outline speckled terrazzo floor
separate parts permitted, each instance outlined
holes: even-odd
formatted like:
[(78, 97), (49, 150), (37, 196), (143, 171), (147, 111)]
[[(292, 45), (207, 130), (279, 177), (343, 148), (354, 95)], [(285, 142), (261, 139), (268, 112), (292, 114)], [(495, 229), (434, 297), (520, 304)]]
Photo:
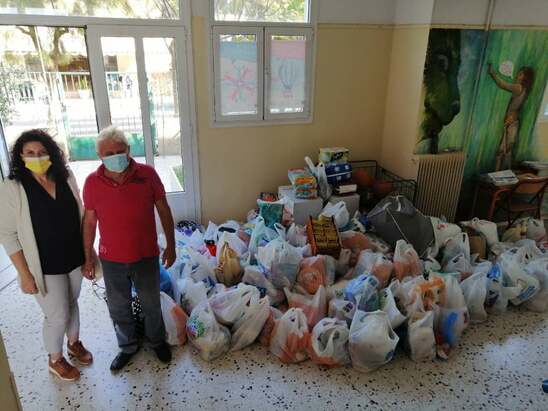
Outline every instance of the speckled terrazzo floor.
[(21, 294), (13, 283), (0, 293), (0, 327), (25, 410), (195, 410), (226, 410), (230, 409), (259, 410), (316, 410), (372, 409), (451, 410), (463, 409), (484, 410), (548, 410), (548, 394), (542, 393), (541, 380), (548, 378), (548, 314), (537, 314), (514, 308), (503, 316), (491, 317), (486, 323), (469, 327), (462, 339), (460, 349), (451, 360), (414, 364), (401, 352), (392, 363), (371, 374), (361, 374), (349, 368), (325, 369), (308, 362), (298, 365), (283, 365), (262, 347), (254, 346), (211, 363), (203, 362), (189, 346), (175, 349), (173, 362), (168, 366), (161, 366), (150, 351), (142, 350), (128, 368), (119, 375), (112, 375), (107, 367), (117, 351), (113, 332), (105, 304), (94, 295), (89, 284), (84, 284), (81, 298), (82, 338), (95, 355), (95, 365), (83, 369), (82, 379), (76, 384), (58, 382), (47, 373), (41, 338), (41, 314), (33, 298)]

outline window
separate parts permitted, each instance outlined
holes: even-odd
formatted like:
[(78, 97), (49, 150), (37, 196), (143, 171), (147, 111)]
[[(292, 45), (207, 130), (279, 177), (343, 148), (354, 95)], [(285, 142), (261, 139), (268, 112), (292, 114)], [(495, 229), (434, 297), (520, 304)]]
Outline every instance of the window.
[(213, 83), (213, 121), (217, 124), (232, 124), (236, 122), (261, 123), (281, 121), (307, 121), (311, 115), (311, 90), (313, 67), (312, 55), (314, 34), (309, 11), (311, 2), (307, 0), (276, 0), (272, 1), (255, 0), (249, 1), (211, 0), (214, 19), (212, 23)]
[(102, 0), (91, 1), (79, 0), (56, 0), (46, 1), (24, 0), (0, 0), (0, 13), (39, 15), (70, 16), (105, 17), (112, 18), (137, 18), (160, 19), (179, 19), (179, 0), (126, 0), (122, 1)]
[(279, 22), (309, 23), (309, 0), (303, 0), (214, 0), (214, 16), (216, 21), (232, 21)]

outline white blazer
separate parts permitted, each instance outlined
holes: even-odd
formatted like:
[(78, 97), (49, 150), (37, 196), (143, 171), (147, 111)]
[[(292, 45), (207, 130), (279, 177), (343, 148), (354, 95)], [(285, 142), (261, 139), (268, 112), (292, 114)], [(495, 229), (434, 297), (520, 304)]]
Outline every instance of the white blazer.
[[(22, 184), (14, 180), (5, 180), (0, 186), (0, 242), (4, 247), (7, 255), (11, 255), (22, 250), (30, 270), (35, 280), (38, 289), (43, 296), (47, 293), (40, 261), (39, 253), (33, 229), (27, 196), (24, 188)], [(83, 216), (83, 208), (76, 180), (70, 168), (67, 182), (77, 202), (81, 219)]]

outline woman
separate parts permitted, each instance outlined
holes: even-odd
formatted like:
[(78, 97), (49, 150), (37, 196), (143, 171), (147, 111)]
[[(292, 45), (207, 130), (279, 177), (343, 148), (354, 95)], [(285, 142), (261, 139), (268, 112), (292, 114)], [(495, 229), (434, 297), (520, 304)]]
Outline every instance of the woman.
[(511, 83), (505, 81), (498, 76), (490, 63), (488, 65), (488, 72), (498, 87), (511, 93), (512, 95), (508, 104), (504, 119), (504, 129), (502, 138), (497, 152), (496, 163), (496, 171), (499, 171), (502, 167), (507, 168), (511, 168), (514, 147), (518, 136), (520, 120), (520, 112), (530, 92), (534, 78), (534, 70), (530, 67), (521, 67), (518, 72), (514, 81)]
[(34, 295), (44, 314), (43, 335), (45, 348), (49, 355), (48, 367), (51, 373), (66, 381), (76, 381), (80, 375), (80, 371), (63, 357), (63, 341), (66, 333), (68, 353), (82, 365), (90, 365), (94, 358), (79, 340), (79, 317), (78, 300), (82, 280), (81, 267), (85, 261), (81, 233), (81, 223), (82, 207), (75, 178), (67, 167), (62, 150), (45, 131), (36, 129), (23, 132), (12, 147), (9, 178), (0, 187), (1, 210), (0, 215), (0, 242), (16, 267), (22, 292)]

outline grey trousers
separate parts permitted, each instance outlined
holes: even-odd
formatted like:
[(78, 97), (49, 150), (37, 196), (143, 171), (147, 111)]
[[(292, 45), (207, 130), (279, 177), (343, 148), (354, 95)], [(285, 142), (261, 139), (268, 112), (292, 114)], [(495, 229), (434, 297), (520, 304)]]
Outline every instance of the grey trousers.
[(118, 263), (101, 260), (107, 296), (107, 304), (111, 318), (113, 322), (119, 347), (124, 353), (134, 353), (138, 348), (138, 342), (136, 334), (136, 325), (132, 314), (131, 299), (132, 285), (134, 285), (143, 310), (145, 326), (145, 335), (152, 348), (162, 345), (165, 341), (165, 330), (161, 312), (160, 297), (160, 270), (158, 257), (143, 259), (135, 263)]
[(43, 325), (43, 336), (45, 349), (50, 354), (63, 353), (63, 346), (64, 336), (67, 335), (67, 338), (78, 339), (80, 326), (78, 300), (80, 293), (82, 278), (81, 269), (79, 267), (68, 274), (50, 275), (44, 275), (44, 279), (47, 292), (45, 296), (36, 293), (35, 297), (42, 310), (45, 318)]

